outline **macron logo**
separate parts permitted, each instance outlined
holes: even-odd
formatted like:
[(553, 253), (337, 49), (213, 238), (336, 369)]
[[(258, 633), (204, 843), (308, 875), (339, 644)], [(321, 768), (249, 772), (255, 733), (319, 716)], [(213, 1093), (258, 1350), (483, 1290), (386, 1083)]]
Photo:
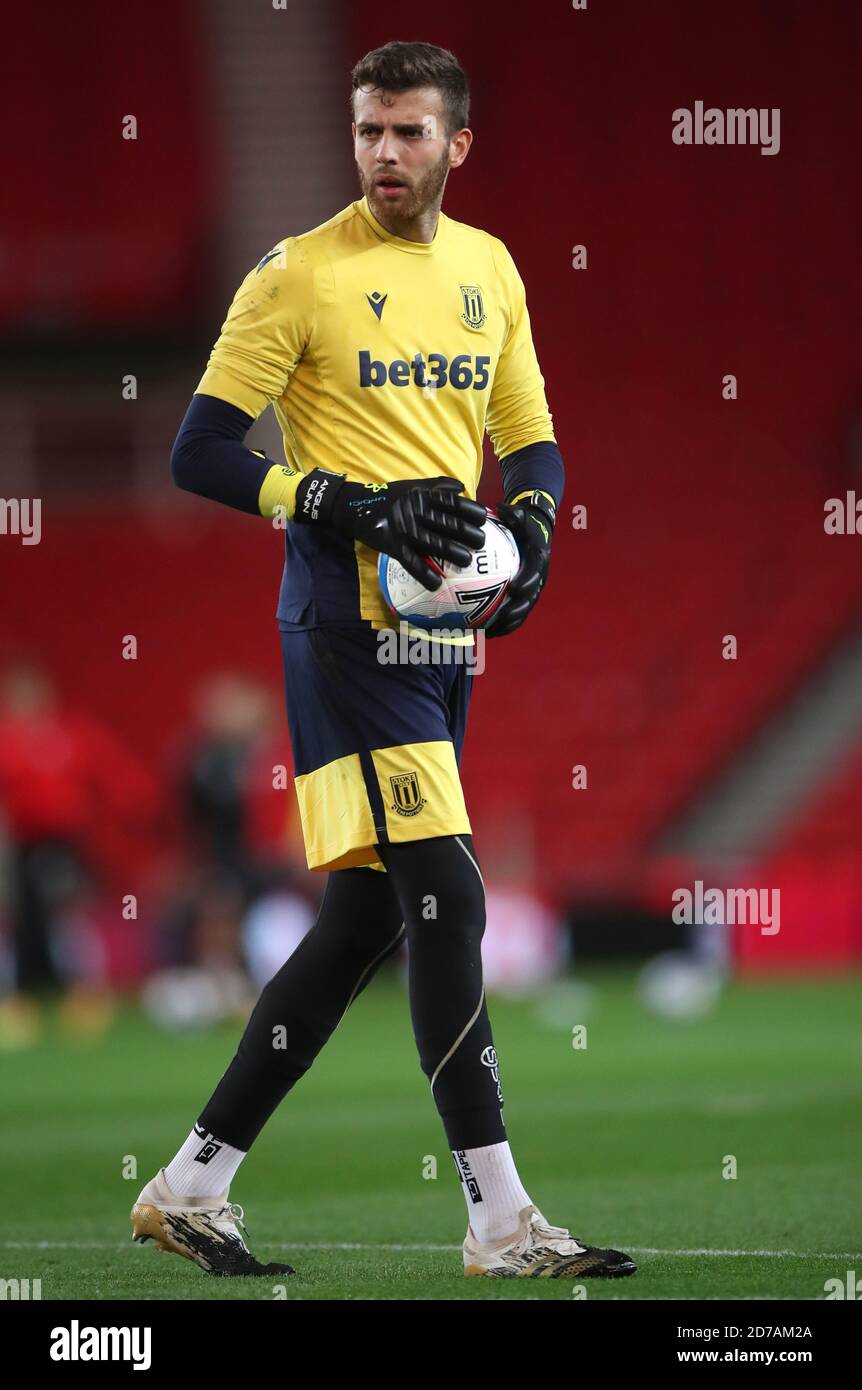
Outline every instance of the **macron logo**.
[(55, 1327), (51, 1333), (50, 1358), (55, 1361), (132, 1361), (134, 1370), (148, 1370), (151, 1365), (151, 1328), (103, 1327), (80, 1326), (78, 1319), (73, 1319), (70, 1327)]
[(370, 295), (366, 295), (366, 299), (379, 321), (382, 317), (382, 312), (386, 301), (389, 295), (382, 295), (377, 290)]

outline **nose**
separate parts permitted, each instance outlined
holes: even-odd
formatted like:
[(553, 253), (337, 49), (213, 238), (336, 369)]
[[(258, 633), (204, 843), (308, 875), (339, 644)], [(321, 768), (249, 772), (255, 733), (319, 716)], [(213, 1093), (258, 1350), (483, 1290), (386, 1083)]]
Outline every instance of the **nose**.
[(396, 159), (394, 137), (388, 132), (384, 132), (381, 136), (375, 149), (375, 155), (380, 163), (392, 162)]

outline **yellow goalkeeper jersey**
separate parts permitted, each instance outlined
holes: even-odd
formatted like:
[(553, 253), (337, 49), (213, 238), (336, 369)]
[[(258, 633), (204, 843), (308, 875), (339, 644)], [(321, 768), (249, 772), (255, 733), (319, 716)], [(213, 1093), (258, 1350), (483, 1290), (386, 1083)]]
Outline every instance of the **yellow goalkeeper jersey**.
[[(505, 245), (493, 235), (440, 214), (433, 242), (420, 244), (391, 234), (377, 221), (363, 197), (311, 231), (280, 241), (244, 279), (234, 298), (196, 392), (223, 399), (256, 419), (271, 403), (282, 431), (287, 468), (305, 473), (318, 466), (346, 474), (354, 482), (379, 482), (444, 475), (460, 479), (468, 496), (476, 497), (486, 430), (499, 460), (528, 444), (556, 439), (532, 338), (523, 282)], [(278, 609), (279, 622), (290, 627), (363, 620), (378, 628), (392, 623), (377, 582), (377, 553), (360, 544), (301, 525), (285, 526), (286, 558)], [(272, 468), (259, 495), (263, 515), (292, 514), (287, 470)]]

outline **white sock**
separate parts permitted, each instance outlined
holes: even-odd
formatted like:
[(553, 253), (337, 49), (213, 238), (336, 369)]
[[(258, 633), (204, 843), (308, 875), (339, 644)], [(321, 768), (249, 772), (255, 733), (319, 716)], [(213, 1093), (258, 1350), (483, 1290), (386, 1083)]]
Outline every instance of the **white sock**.
[(165, 1176), (171, 1191), (178, 1195), (189, 1196), (215, 1196), (227, 1191), (234, 1176), (245, 1156), (245, 1152), (232, 1147), (196, 1125), (191, 1133), (172, 1161), (165, 1167)]
[(453, 1152), (468, 1208), (469, 1224), (476, 1239), (481, 1243), (495, 1240), (514, 1233), (518, 1229), (520, 1211), (526, 1206), (532, 1205), (532, 1201), (520, 1181), (508, 1140), (493, 1145)]

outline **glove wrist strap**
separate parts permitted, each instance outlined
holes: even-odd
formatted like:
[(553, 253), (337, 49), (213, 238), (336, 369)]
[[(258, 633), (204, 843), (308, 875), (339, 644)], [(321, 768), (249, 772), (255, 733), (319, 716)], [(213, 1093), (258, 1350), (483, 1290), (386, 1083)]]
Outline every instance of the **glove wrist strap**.
[(536, 490), (523, 492), (511, 499), (507, 499), (508, 505), (532, 508), (540, 512), (549, 525), (552, 533), (556, 520), (556, 506), (552, 497), (547, 492)]
[(300, 524), (331, 526), (334, 516), (337, 497), (346, 481), (346, 475), (316, 467), (307, 474), (297, 488), (294, 521)]

